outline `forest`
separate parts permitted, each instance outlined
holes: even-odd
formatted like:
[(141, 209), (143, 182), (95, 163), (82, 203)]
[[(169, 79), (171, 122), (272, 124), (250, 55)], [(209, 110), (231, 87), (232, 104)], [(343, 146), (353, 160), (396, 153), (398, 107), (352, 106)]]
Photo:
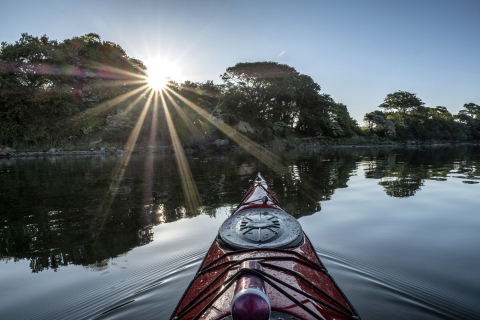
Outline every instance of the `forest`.
[(293, 67), (275, 62), (247, 62), (228, 67), (220, 77), (220, 85), (213, 81), (177, 83), (169, 80), (164, 90), (154, 91), (147, 86), (148, 69), (142, 61), (129, 56), (120, 45), (104, 40), (97, 34), (92, 33), (59, 41), (49, 39), (46, 35), (37, 37), (24, 33), (16, 43), (1, 42), (0, 51), (0, 145), (26, 149), (36, 147), (86, 147), (125, 143), (137, 127), (137, 145), (149, 145), (153, 141), (158, 145), (171, 145), (171, 136), (167, 122), (170, 117), (182, 145), (208, 146), (218, 139), (230, 139), (229, 135), (217, 128), (219, 123), (225, 124), (258, 143), (270, 143), (276, 140), (299, 139), (307, 137), (319, 137), (327, 141), (443, 141), (480, 141), (480, 106), (468, 101), (457, 114), (452, 114), (443, 106), (427, 107), (416, 94), (403, 91), (388, 93), (374, 111), (365, 114), (363, 126), (351, 117), (346, 105), (336, 101), (328, 94), (321, 92), (321, 87), (310, 76), (300, 73)]

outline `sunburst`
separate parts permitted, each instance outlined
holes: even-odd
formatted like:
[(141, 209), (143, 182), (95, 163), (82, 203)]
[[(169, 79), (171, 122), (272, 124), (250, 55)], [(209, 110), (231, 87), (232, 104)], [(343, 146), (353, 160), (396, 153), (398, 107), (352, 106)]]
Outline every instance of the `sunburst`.
[(148, 85), (154, 90), (159, 91), (164, 89), (170, 79), (174, 79), (179, 81), (182, 79), (181, 70), (176, 64), (176, 62), (171, 62), (165, 58), (156, 57), (158, 58), (148, 60), (146, 63), (147, 67), (148, 79), (147, 77)]

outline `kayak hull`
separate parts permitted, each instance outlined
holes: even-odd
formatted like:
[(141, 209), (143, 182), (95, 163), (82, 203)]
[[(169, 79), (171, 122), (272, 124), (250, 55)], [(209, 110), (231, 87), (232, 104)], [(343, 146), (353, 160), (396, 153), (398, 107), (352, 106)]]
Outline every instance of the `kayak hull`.
[[(241, 262), (247, 260), (256, 260), (262, 265), (262, 269), (270, 283), (265, 283), (266, 292), (273, 312), (279, 312), (303, 320), (328, 319), (360, 319), (356, 311), (330, 275), (321, 261), (308, 238), (302, 231), (303, 239), (300, 244), (292, 248), (280, 249), (270, 248), (246, 249), (242, 250), (231, 248), (224, 242), (219, 234), (213, 243), (200, 266), (196, 275), (180, 300), (173, 314), (172, 319), (192, 320), (196, 319), (209, 320), (231, 319), (231, 304), (234, 293), (235, 286), (231, 280), (237, 273)], [(283, 211), (282, 207), (266, 184), (260, 187), (254, 183), (233, 214), (237, 213), (243, 210), (255, 208), (269, 208)], [(260, 173), (259, 178), (264, 179)]]

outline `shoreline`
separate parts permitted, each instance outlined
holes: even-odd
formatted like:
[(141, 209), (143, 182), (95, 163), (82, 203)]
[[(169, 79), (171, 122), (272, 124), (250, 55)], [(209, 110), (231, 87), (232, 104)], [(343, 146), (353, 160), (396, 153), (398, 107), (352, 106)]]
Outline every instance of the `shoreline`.
[[(408, 142), (392, 143), (382, 142), (384, 143), (342, 144), (324, 144), (314, 143), (294, 145), (278, 145), (258, 144), (264, 149), (270, 151), (309, 150), (315, 149), (348, 148), (392, 148), (397, 147), (412, 148), (423, 147), (427, 146), (432, 147), (458, 146), (465, 145), (480, 145), (480, 142), (459, 142), (437, 143), (412, 143)], [(0, 159), (17, 158), (26, 157), (30, 158), (57, 157), (74, 157), (97, 156), (112, 156), (121, 157), (129, 151), (129, 148), (118, 149), (114, 147), (108, 148), (101, 148), (78, 150), (69, 150), (52, 148), (46, 151), (15, 150), (8, 148), (1, 150), (10, 149), (4, 154), (0, 154)], [(249, 145), (242, 148), (238, 146), (234, 145), (224, 149), (212, 147), (196, 149), (184, 148), (185, 154), (191, 154), (201, 152), (230, 152), (247, 151), (252, 148), (258, 148), (255, 146)], [(150, 154), (155, 153), (170, 154), (175, 152), (172, 146), (138, 146), (130, 153), (135, 154)]]

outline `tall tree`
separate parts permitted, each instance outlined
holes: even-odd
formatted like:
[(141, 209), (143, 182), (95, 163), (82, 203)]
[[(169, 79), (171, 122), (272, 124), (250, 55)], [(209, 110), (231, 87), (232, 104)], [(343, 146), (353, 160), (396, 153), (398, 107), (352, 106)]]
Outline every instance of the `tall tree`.
[(472, 118), (476, 118), (480, 119), (480, 106), (473, 103), (466, 103), (468, 104), (464, 104), (463, 108), (464, 108), (466, 114), (469, 114)]
[(387, 95), (382, 104), (377, 107), (384, 109), (387, 112), (397, 112), (399, 113), (403, 123), (407, 125), (411, 122), (408, 116), (409, 112), (415, 109), (420, 108), (424, 106), (424, 102), (414, 94), (404, 91), (399, 91), (394, 93)]
[(303, 75), (298, 72), (294, 68), (287, 65), (274, 62), (258, 62), (254, 63), (239, 63), (232, 67), (228, 68), (221, 77), (225, 84), (225, 89), (226, 107), (231, 112), (244, 118), (247, 118), (258, 124), (268, 122), (272, 123), (277, 122), (283, 122), (292, 127), (298, 116), (299, 110), (303, 104), (308, 104), (311, 97), (316, 95), (320, 90), (320, 86), (313, 81), (309, 76)]

